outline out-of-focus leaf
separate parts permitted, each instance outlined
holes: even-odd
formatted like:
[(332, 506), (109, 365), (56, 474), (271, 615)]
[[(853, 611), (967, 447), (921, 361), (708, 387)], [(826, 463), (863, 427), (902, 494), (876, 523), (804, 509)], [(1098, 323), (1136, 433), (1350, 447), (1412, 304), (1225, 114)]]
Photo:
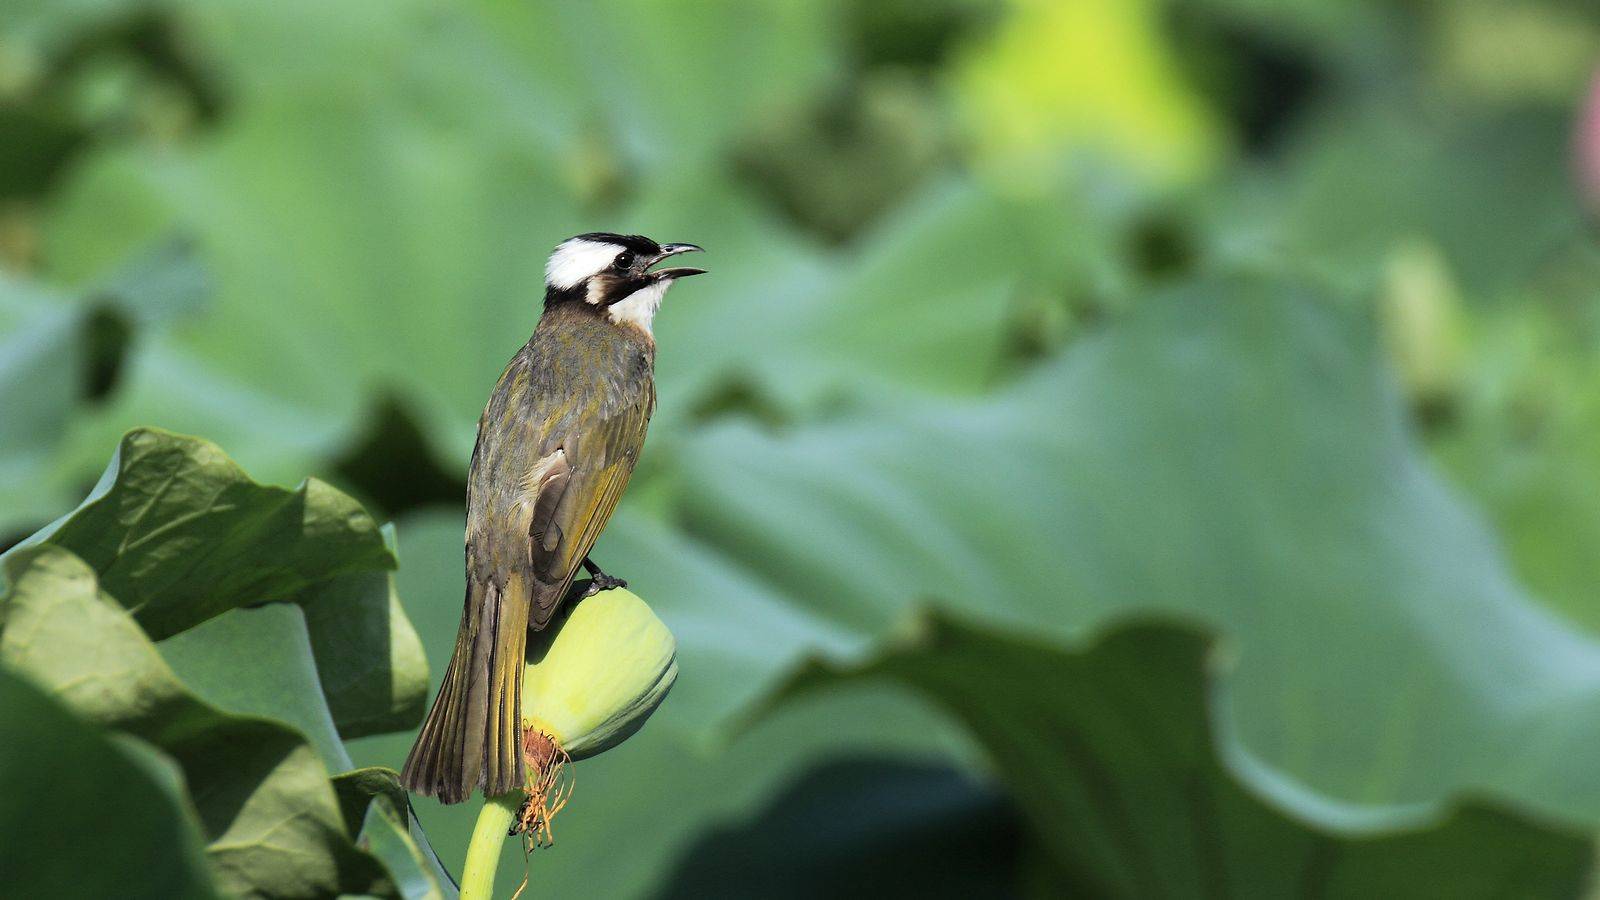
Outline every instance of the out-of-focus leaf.
[(52, 456), (65, 436), (70, 418), (81, 396), (86, 361), (83, 343), (83, 311), (0, 273), (0, 424), (0, 518), (0, 532), (49, 520), (68, 502), (66, 487), (58, 481)]
[(263, 481), (275, 483), (296, 481), (348, 438), (345, 427), (274, 395), (270, 385), (206, 366), (164, 328), (145, 328), (137, 333), (114, 394), (100, 407), (79, 415), (61, 455), (63, 469), (77, 473), (93, 472), (103, 462), (106, 447), (114, 445), (127, 430), (156, 424), (190, 434), (203, 434), (220, 445), (232, 449), (237, 460)]
[(1521, 101), (1543, 101), (1565, 106), (1585, 82), (1600, 51), (1600, 18), (1581, 4), (1515, 2), (1510, 0), (1440, 4), (1429, 9), (1433, 17), (1436, 77), (1450, 87), (1490, 103), (1506, 104)]
[(1191, 0), (1190, 6), (1204, 9), (1222, 19), (1282, 35), (1283, 39), (1292, 39), (1309, 51), (1330, 51), (1369, 35), (1375, 19), (1390, 30), (1395, 28), (1394, 11), (1380, 0)]
[(140, 146), (116, 145), (88, 155), (78, 162), (53, 199), (42, 220), (40, 237), (52, 280), (79, 289), (130, 278), (129, 286), (163, 286), (160, 294), (143, 293), (136, 307), (151, 312), (172, 312), (194, 308), (182, 298), (194, 301), (193, 280), (165, 275), (154, 279), (140, 269), (151, 260), (148, 249), (168, 239), (176, 223), (176, 212), (149, 172), (152, 161)]
[(1056, 290), (1060, 285), (1094, 283), (1108, 266), (1115, 236), (1100, 228), (1101, 213), (1063, 194), (1044, 199), (1007, 197), (973, 180), (951, 177), (931, 183), (858, 245), (828, 255), (779, 229), (745, 197), (730, 188), (678, 182), (647, 193), (635, 211), (637, 225), (648, 233), (689, 235), (709, 249), (703, 261), (711, 274), (673, 289), (656, 321), (658, 406), (645, 466), (660, 462), (695, 414), (731, 387), (745, 388), (784, 416), (799, 416), (837, 400), (886, 391), (974, 394), (994, 385), (1004, 374), (1013, 303), (1024, 288)]
[(119, 743), (78, 719), (28, 681), (0, 667), (0, 718), (9, 724), (0, 744), (0, 866), (9, 895), (32, 897), (208, 898), (218, 896), (207, 872), (199, 830), (174, 793), (135, 754), (131, 743)]
[(1178, 289), (1151, 300), (1020, 385), (985, 403), (896, 405), (771, 437), (745, 426), (714, 429), (686, 448), (680, 496), (690, 532), (814, 621), (870, 632), (888, 628), (918, 598), (939, 597), (969, 616), (1066, 639), (1115, 613), (1151, 607), (1184, 612), (1225, 628), (1241, 649), (1228, 725), (1252, 754), (1307, 786), (1341, 800), (1380, 804), (1429, 804), (1462, 790), (1487, 790), (1572, 816), (1600, 820), (1600, 776), (1570, 762), (1600, 738), (1600, 648), (1539, 609), (1518, 589), (1485, 525), (1424, 464), (1382, 366), (1371, 326), (1343, 319), (1315, 296), (1268, 282), (1240, 280)]
[(770, 899), (852, 895), (864, 885), (892, 881), (894, 896), (989, 898), (1022, 897), (1023, 831), (1019, 814), (994, 788), (952, 768), (869, 758), (824, 762), (806, 773), (752, 817), (714, 827), (682, 855), (657, 898), (761, 897)]
[(144, 325), (176, 316), (183, 307), (200, 304), (206, 288), (197, 260), (178, 245), (168, 245), (140, 257), (104, 283), (67, 295), (0, 272), (0, 420), (6, 427), (0, 430), (0, 531), (47, 522), (69, 507), (83, 480), (103, 461), (106, 443), (99, 443), (82, 463), (70, 449), (82, 437), (80, 424), (90, 405), (117, 387), (129, 347), (136, 344), (129, 331), (131, 325)]
[(393, 769), (369, 767), (342, 773), (333, 780), (347, 827), (357, 835), (357, 845), (381, 859), (395, 880), (400, 896), (408, 900), (447, 900), (458, 895), (455, 883), (444, 869), (415, 819), (409, 814), (410, 804), (407, 793)]
[(45, 542), (70, 549), (93, 567), (109, 593), (128, 608), (148, 633), (160, 640), (235, 607), (267, 601), (290, 599), (306, 589), (336, 577), (394, 567), (378, 526), (354, 500), (314, 478), (294, 490), (256, 484), (212, 442), (143, 428), (126, 434), (99, 484), (84, 503), (26, 543)]
[(1600, 213), (1600, 72), (1593, 79), (1584, 103), (1576, 138), (1576, 159), (1580, 190), (1592, 216)]
[(194, 315), (203, 311), (214, 290), (209, 274), (191, 242), (175, 238), (169, 238), (153, 245), (113, 270), (110, 276), (92, 288), (92, 294), (146, 327)]
[[(941, 98), (919, 79), (897, 69), (863, 76), (859, 85), (846, 92), (824, 95), (813, 107), (765, 124), (738, 148), (736, 169), (742, 181), (806, 232), (838, 245), (869, 233), (881, 219), (944, 170), (954, 147)], [(882, 9), (883, 22), (862, 24), (862, 28), (886, 35), (905, 36), (905, 21), (925, 15), (927, 29), (962, 28), (955, 18), (979, 18), (977, 7), (993, 5), (990, 0), (956, 0), (952, 3), (880, 3), (847, 6), (843, 14), (871, 18)], [(874, 36), (860, 35), (857, 43), (871, 43)], [(867, 54), (894, 49), (866, 47)]]
[(956, 93), (981, 161), (1014, 184), (1048, 181), (1058, 169), (1063, 151), (1086, 150), (1115, 159), (1132, 170), (1160, 180), (1194, 178), (1216, 165), (1226, 139), (1204, 102), (1186, 82), (1165, 44), (1160, 23), (1161, 4), (1147, 0), (1086, 0), (1060, 4), (1049, 0), (1011, 0), (1011, 10), (986, 46), (971, 47), (956, 71)]
[(1322, 109), (1290, 140), (1283, 163), (1263, 179), (1245, 178), (1250, 188), (1218, 208), (1215, 229), (1233, 252), (1262, 258), (1279, 267), (1285, 258), (1358, 292), (1375, 287), (1396, 245), (1420, 239), (1438, 244), (1470, 300), (1484, 302), (1499, 298), (1507, 287), (1521, 284), (1579, 233), (1579, 206), (1570, 179), (1571, 126), (1566, 116), (1544, 110), (1468, 111), (1443, 99), (1398, 91), (1361, 102)]
[(1595, 591), (1600, 563), (1593, 550), (1600, 541), (1600, 471), (1592, 463), (1600, 449), (1600, 314), (1593, 302), (1594, 279), (1600, 275), (1600, 248), (1588, 248), (1563, 264), (1564, 278), (1534, 282), (1491, 310), (1477, 311), (1470, 320), (1463, 365), (1447, 405), (1429, 430), (1431, 448), (1462, 489), (1483, 504), (1504, 539), (1519, 575), (1543, 600), (1592, 630), (1600, 629), (1600, 595)]
[(5, 630), (0, 635), (0, 661), (47, 689), (79, 715), (153, 744), (177, 761), (209, 846), (205, 849), (219, 886), (225, 893), (307, 896), (347, 891), (388, 894), (393, 888), (378, 860), (358, 849), (347, 832), (326, 769), (309, 743), (292, 729), (272, 720), (226, 714), (196, 697), (175, 675), (129, 612), (102, 591), (92, 568), (61, 546), (40, 546), (7, 555), (4, 569), (11, 588), (5, 600)]
[(1425, 242), (1412, 242), (1396, 247), (1387, 267), (1384, 288), (1380, 295), (1378, 312), (1385, 343), (1402, 387), (1413, 404), (1424, 409), (1449, 404), (1461, 386), (1465, 337), (1460, 294), (1437, 248)]
[(750, 3), (737, 0), (703, 0), (665, 5), (643, 0), (601, 0), (597, 3), (479, 4), (494, 36), (510, 49), (525, 81), (545, 87), (551, 122), (599, 124), (594, 151), (654, 169), (717, 161), (714, 155), (754, 123), (777, 118), (793, 110), (829, 78), (839, 53), (829, 33), (829, 7), (783, 0)]
[(1343, 834), (1320, 827), (1320, 809), (1276, 808), (1227, 766), (1208, 718), (1207, 641), (1190, 631), (1163, 624), (1124, 627), (1075, 652), (991, 632), (932, 615), (919, 639), (852, 670), (813, 666), (792, 680), (778, 696), (791, 696), (843, 679), (884, 678), (925, 694), (961, 721), (982, 742), (1037, 835), (1081, 894), (1108, 897), (1574, 897), (1584, 889), (1594, 867), (1589, 837), (1476, 803), (1391, 834)]

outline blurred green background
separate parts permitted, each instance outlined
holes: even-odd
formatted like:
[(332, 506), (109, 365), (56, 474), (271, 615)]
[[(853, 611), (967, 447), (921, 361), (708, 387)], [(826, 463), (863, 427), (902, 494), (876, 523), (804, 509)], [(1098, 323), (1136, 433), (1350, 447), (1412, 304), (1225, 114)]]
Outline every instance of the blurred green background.
[[(707, 276), (676, 288), (657, 319), (659, 405), (639, 472), (595, 556), (649, 601), (679, 637), (680, 683), (647, 728), (622, 748), (577, 767), (577, 795), (531, 866), (535, 896), (1060, 896), (1289, 896), (1288, 883), (1354, 896), (1467, 895), (1405, 874), (1504, 863), (1506, 896), (1575, 894), (1600, 811), (1600, 245), (1585, 216), (1581, 115), (1600, 53), (1600, 8), (1554, 0), (732, 0), (559, 2), (0, 0), (0, 547), (14, 543), (81, 500), (127, 428), (147, 424), (211, 438), (263, 482), (331, 481), (397, 527), (400, 595), (438, 681), (460, 617), (462, 496), (476, 418), (502, 366), (534, 327), (546, 253), (568, 234), (607, 229), (705, 245)], [(458, 867), (474, 810), (418, 803), (417, 816), (448, 867)], [(412, 731), (350, 740), (354, 763), (399, 767)], [(508, 892), (522, 877), (521, 853), (508, 847), (500, 882)], [(1310, 853), (1299, 876), (1261, 862)]]

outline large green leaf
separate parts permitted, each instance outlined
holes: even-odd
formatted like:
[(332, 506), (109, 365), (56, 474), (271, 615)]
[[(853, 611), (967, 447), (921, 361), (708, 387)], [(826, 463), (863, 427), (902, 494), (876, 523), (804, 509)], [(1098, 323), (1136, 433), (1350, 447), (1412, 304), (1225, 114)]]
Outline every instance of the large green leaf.
[[(420, 643), (399, 605), (392, 583), (392, 540), (352, 500), (314, 481), (293, 492), (252, 483), (214, 444), (143, 429), (130, 434), (86, 503), (3, 557), (11, 592), (0, 609), (0, 658), (56, 690), (80, 713), (149, 741), (176, 758), (208, 839), (208, 856), (225, 890), (294, 896), (341, 890), (438, 897), (449, 882), (418, 862), (433, 860), (420, 831), (413, 834), (405, 803), (382, 798), (353, 810), (346, 790), (338, 801), (327, 773), (351, 768), (340, 735), (404, 728), (416, 720), (427, 684)], [(155, 645), (148, 638), (147, 596), (166, 601), (159, 619), (177, 631)], [(95, 555), (101, 575), (68, 549)], [(114, 599), (106, 589), (113, 582), (136, 602)]]
[(1490, 301), (1536, 274), (1555, 251), (1581, 234), (1580, 206), (1569, 179), (1570, 127), (1566, 113), (1544, 109), (1474, 110), (1403, 82), (1401, 87), (1318, 108), (1293, 135), (1280, 165), (1239, 179), (1246, 188), (1219, 205), (1213, 231), (1233, 253), (1249, 247), (1249, 256), (1278, 268), (1287, 260), (1359, 291), (1370, 291), (1397, 244), (1419, 238), (1436, 242), (1475, 300)]
[(99, 486), (82, 505), (28, 541), (67, 547), (90, 564), (113, 596), (126, 605), (152, 637), (163, 638), (238, 606), (289, 598), (318, 583), (343, 575), (394, 567), (377, 524), (351, 498), (313, 478), (294, 491), (257, 484), (211, 442), (141, 428), (125, 435)]
[(1600, 769), (1573, 764), (1596, 739), (1600, 713), (1600, 649), (1539, 609), (1520, 592), (1484, 524), (1423, 463), (1379, 358), (1370, 326), (1334, 312), (1316, 297), (1266, 281), (1232, 281), (1169, 291), (993, 401), (937, 405), (908, 403), (774, 436), (747, 426), (716, 428), (692, 445), (682, 477), (682, 505), (692, 532), (758, 581), (802, 607), (806, 618), (852, 629), (882, 630), (920, 598), (934, 597), (973, 617), (1066, 639), (1121, 611), (1154, 607), (1192, 614), (1227, 631), (1241, 652), (1227, 723), (1251, 754), (1319, 792), (1352, 802), (1426, 804), (1462, 790), (1485, 790), (1600, 822)]
[[(726, 165), (716, 156), (759, 123), (788, 115), (828, 81), (842, 49), (830, 28), (831, 10), (824, 5), (768, 0), (752, 3), (729, 0), (703, 0), (667, 5), (641, 0), (601, 0), (597, 3), (567, 2), (540, 4), (476, 3), (496, 43), (512, 52), (506, 55), (518, 83), (540, 87), (539, 106), (551, 112), (546, 128), (601, 159), (589, 166), (634, 164), (651, 169), (683, 167), (709, 161)], [(598, 133), (584, 134), (586, 124)]]
[(925, 694), (962, 722), (983, 744), (1040, 839), (1078, 893), (1101, 897), (1539, 897), (1577, 897), (1593, 873), (1590, 837), (1475, 804), (1389, 834), (1338, 833), (1319, 827), (1319, 811), (1302, 807), (1277, 808), (1229, 767), (1210, 723), (1208, 642), (1189, 630), (1152, 624), (1122, 627), (1078, 652), (1001, 634), (931, 615), (917, 638), (857, 668), (813, 666), (797, 675), (779, 695), (788, 698), (841, 680), (886, 679)]
[[(389, 571), (396, 564), (383, 531), (351, 498), (312, 478), (293, 491), (254, 482), (212, 442), (142, 428), (126, 435), (97, 487), (82, 505), (24, 543), (47, 543), (68, 548), (94, 566), (108, 594), (125, 604), (148, 633), (160, 640), (242, 606), (276, 600), (293, 601), (305, 609), (285, 614), (316, 659), (306, 684), (320, 684), (341, 734), (351, 736), (408, 727), (420, 717), (427, 685), (419, 642), (394, 592)], [(276, 612), (236, 616), (235, 624), (180, 639), (180, 643), (218, 656), (209, 669), (218, 675), (230, 671), (223, 645), (246, 646), (252, 635), (243, 620)], [(338, 745), (336, 735), (320, 745), (328, 752)]]
[(42, 545), (6, 556), (5, 571), (10, 587), (5, 602), (5, 630), (0, 635), (0, 661), (49, 690), (81, 716), (149, 742), (175, 759), (209, 845), (205, 849), (220, 888), (229, 893), (308, 896), (344, 891), (387, 893), (394, 888), (381, 864), (351, 843), (327, 770), (310, 744), (296, 731), (273, 720), (227, 714), (199, 699), (179, 680), (129, 612), (103, 592), (92, 568), (64, 548)]
[(203, 845), (194, 822), (156, 769), (163, 763), (131, 741), (117, 741), (77, 718), (28, 681), (0, 667), (0, 718), (9, 724), (5, 741), (0, 742), (0, 871), (4, 871), (7, 892), (16, 896), (45, 897), (209, 898), (217, 896), (202, 856)]

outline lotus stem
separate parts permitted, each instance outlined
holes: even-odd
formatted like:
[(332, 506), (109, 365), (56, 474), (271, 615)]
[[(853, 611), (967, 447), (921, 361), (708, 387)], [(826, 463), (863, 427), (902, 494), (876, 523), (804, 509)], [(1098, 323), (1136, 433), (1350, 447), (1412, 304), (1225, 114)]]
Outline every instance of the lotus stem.
[(525, 798), (522, 791), (518, 790), (503, 795), (486, 799), (478, 817), (467, 850), (460, 888), (460, 900), (491, 900), (496, 872), (503, 844)]

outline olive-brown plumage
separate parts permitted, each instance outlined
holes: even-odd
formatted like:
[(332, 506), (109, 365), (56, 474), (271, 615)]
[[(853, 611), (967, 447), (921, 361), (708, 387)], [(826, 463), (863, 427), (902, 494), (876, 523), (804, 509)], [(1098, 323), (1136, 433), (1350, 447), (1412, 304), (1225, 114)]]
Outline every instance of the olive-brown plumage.
[[(507, 364), (481, 417), (468, 480), (466, 539), (466, 596), (455, 649), (438, 696), (404, 767), (403, 780), (410, 789), (450, 803), (462, 801), (479, 785), (491, 796), (522, 786), (521, 685), (527, 631), (548, 626), (616, 506), (636, 464), (655, 403), (653, 369), (656, 350), (649, 321), (668, 283), (697, 269), (647, 270), (662, 258), (699, 247), (677, 245), (660, 246), (638, 236), (583, 235), (559, 246), (549, 269), (545, 310), (531, 338)], [(579, 244), (594, 272), (580, 279), (556, 269), (564, 250)], [(634, 312), (648, 301), (649, 309), (642, 317)], [(607, 263), (606, 246), (617, 248)]]

